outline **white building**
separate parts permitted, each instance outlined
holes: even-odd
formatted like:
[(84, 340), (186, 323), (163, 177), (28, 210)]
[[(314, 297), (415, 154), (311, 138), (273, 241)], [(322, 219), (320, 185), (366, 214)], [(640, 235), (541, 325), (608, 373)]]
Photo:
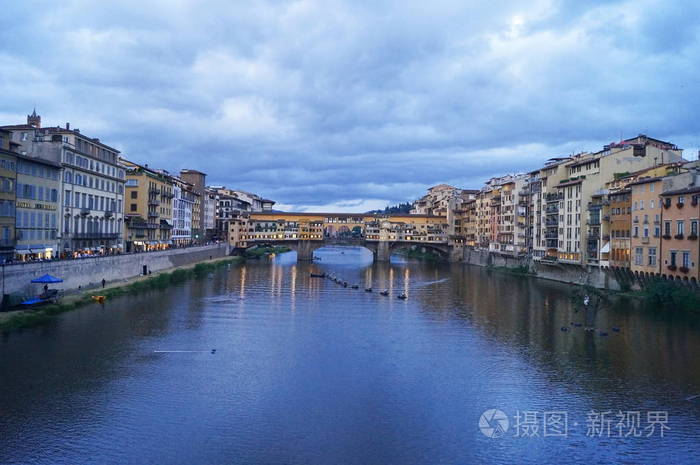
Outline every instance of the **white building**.
[(191, 190), (191, 186), (178, 178), (174, 178), (173, 193), (174, 194), (172, 207), (173, 219), (172, 242), (176, 245), (186, 245), (192, 243), (192, 214), (194, 202), (194, 194)]

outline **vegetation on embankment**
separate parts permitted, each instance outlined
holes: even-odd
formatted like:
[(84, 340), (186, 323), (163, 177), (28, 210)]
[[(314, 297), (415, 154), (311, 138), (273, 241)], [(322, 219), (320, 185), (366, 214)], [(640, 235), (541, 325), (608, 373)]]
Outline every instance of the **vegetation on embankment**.
[(666, 310), (673, 311), (679, 310), (684, 311), (700, 312), (700, 295), (687, 287), (673, 282), (659, 279), (653, 281), (646, 285), (639, 294), (645, 298), (650, 303)]
[(537, 273), (530, 271), (528, 267), (526, 266), (509, 267), (505, 266), (489, 266), (488, 269), (491, 270), (505, 273), (514, 275), (525, 276), (536, 276)]
[(441, 262), (445, 261), (445, 258), (439, 254), (430, 250), (423, 251), (418, 248), (408, 248), (404, 249), (398, 249), (395, 253), (404, 257), (414, 259), (425, 261), (434, 262)]
[(209, 272), (226, 265), (243, 263), (245, 259), (241, 257), (230, 257), (223, 259), (217, 259), (177, 268), (171, 271), (164, 271), (152, 275), (139, 277), (127, 283), (111, 285), (104, 288), (98, 288), (86, 290), (81, 293), (64, 297), (59, 303), (44, 305), (30, 309), (0, 313), (0, 331), (5, 332), (32, 327), (45, 323), (55, 316), (96, 302), (91, 296), (96, 295), (103, 296), (108, 299), (127, 294), (131, 295), (150, 290), (162, 289), (170, 285), (180, 283), (192, 277), (197, 278), (206, 276)]
[(259, 258), (273, 254), (278, 254), (285, 253), (291, 251), (291, 249), (287, 247), (283, 246), (276, 246), (274, 247), (259, 247), (248, 249), (245, 251), (243, 256), (248, 259), (254, 259)]

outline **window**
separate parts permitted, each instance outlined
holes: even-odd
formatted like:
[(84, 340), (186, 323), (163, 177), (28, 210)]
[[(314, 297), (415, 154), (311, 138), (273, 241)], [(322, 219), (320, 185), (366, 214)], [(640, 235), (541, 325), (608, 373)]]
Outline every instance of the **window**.
[(643, 248), (641, 247), (636, 247), (635, 250), (635, 265), (639, 266), (643, 265)]
[(639, 206), (640, 204), (640, 210), (644, 210), (644, 200), (640, 200), (639, 203), (640, 201)]
[(688, 251), (683, 251), (682, 254), (682, 267), (686, 268), (690, 268), (690, 252)]
[(685, 201), (685, 200), (684, 196), (679, 196), (678, 199), (678, 204), (680, 205), (684, 205)]
[(677, 220), (677, 235), (683, 235), (684, 233), (684, 221), (682, 220)]
[(644, 238), (648, 238), (649, 236), (649, 229), (648, 225), (644, 225), (643, 230), (643, 236)]
[(648, 249), (648, 265), (651, 266), (656, 266), (656, 248), (652, 247)]
[(637, 238), (638, 236), (639, 238), (639, 228), (638, 226), (634, 226), (634, 232), (633, 237)]
[(697, 236), (698, 234), (698, 220), (691, 220), (690, 225), (690, 232), (691, 236)]
[(138, 192), (136, 191), (132, 191), (131, 194), (131, 199), (136, 199), (137, 197)]
[(137, 204), (133, 203), (131, 204), (130, 205), (130, 211), (133, 212), (137, 211)]
[(672, 266), (676, 266), (676, 262), (677, 252), (675, 251), (671, 251), (670, 254), (670, 265)]
[(670, 236), (671, 234), (671, 222), (669, 221), (665, 221), (664, 224), (664, 235), (666, 236)]

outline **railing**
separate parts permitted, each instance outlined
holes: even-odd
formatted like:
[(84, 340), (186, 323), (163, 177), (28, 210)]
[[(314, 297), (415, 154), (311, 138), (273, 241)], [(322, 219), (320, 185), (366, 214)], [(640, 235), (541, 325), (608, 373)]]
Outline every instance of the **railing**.
[(106, 239), (111, 240), (119, 238), (119, 233), (101, 233), (89, 232), (87, 233), (76, 233), (72, 234), (72, 239)]

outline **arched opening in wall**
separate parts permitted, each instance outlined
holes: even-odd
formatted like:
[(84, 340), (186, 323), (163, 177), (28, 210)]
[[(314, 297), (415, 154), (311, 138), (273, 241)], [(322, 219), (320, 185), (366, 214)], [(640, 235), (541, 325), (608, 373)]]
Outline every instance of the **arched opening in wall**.
[(370, 265), (374, 260), (374, 252), (367, 247), (356, 245), (347, 245), (327, 244), (317, 248), (313, 252), (314, 259), (319, 265), (330, 264), (356, 264), (361, 266), (366, 265)]
[(392, 256), (396, 256), (407, 259), (414, 259), (430, 261), (446, 261), (448, 258), (448, 252), (442, 248), (428, 244), (417, 244), (395, 243), (390, 248), (390, 253)]

